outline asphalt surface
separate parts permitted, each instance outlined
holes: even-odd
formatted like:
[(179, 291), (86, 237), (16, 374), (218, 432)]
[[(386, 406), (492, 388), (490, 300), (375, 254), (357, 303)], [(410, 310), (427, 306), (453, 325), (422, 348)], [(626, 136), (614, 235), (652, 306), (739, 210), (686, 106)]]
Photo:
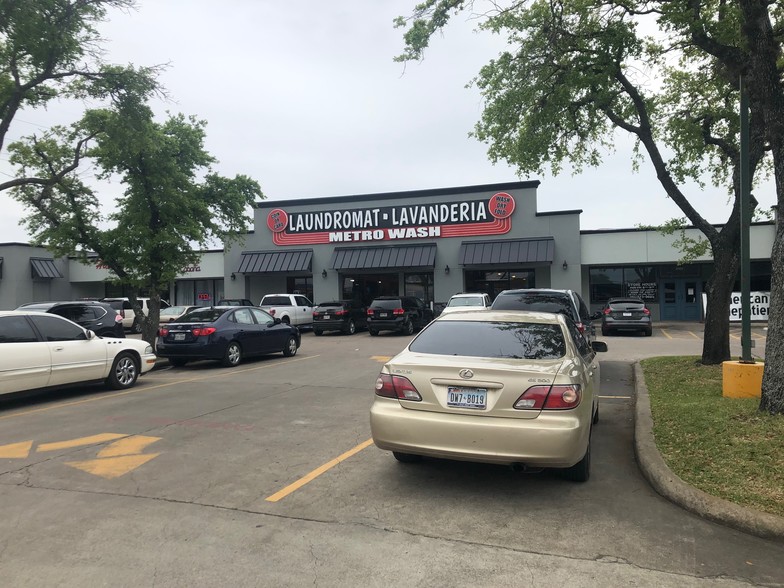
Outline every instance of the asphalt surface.
[(634, 354), (661, 354), (658, 349), (699, 355), (699, 337), (663, 329), (652, 337), (605, 337), (611, 350), (602, 356), (601, 420), (594, 433), (592, 478), (585, 484), (569, 483), (553, 473), (520, 474), (503, 467), (438, 460), (403, 465), (369, 443), (368, 413), (374, 380), (382, 363), (406, 344), (407, 338), (396, 336), (305, 336), (297, 357), (270, 356), (230, 369), (206, 362), (148, 373), (134, 389), (117, 394), (99, 386), (0, 400), (0, 501), (6, 513), (0, 519), (0, 565), (3, 586), (389, 586), (630, 586), (784, 586), (783, 544), (757, 537), (694, 515), (660, 496), (642, 475), (634, 454)]

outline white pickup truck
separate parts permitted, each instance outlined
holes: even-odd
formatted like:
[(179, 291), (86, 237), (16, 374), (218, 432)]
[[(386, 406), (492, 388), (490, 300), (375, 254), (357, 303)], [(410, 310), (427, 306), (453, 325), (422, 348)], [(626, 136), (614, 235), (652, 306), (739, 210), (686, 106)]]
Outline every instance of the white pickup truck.
[(313, 304), (307, 297), (297, 294), (267, 294), (261, 300), (259, 307), (271, 314), (274, 318), (278, 318), (284, 323), (300, 327), (312, 327), (313, 321)]

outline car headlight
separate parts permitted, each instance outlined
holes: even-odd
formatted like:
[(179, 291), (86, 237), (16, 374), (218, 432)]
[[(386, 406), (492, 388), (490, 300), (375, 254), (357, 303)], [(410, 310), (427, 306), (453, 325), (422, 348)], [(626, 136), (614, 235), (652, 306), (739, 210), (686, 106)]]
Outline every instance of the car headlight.
[(153, 349), (152, 346), (148, 345), (145, 349), (145, 354), (151, 354), (153, 353)]

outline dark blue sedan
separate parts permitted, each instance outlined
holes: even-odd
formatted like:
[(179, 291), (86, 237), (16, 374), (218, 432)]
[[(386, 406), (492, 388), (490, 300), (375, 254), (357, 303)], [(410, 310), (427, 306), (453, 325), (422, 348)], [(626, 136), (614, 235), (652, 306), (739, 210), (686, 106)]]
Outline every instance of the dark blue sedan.
[(224, 366), (233, 367), (239, 364), (243, 357), (281, 352), (287, 357), (295, 355), (301, 343), (300, 333), (297, 328), (283, 323), (258, 307), (199, 307), (160, 328), (156, 351), (157, 355), (168, 359), (173, 366), (181, 366), (190, 361), (206, 359), (221, 361)]

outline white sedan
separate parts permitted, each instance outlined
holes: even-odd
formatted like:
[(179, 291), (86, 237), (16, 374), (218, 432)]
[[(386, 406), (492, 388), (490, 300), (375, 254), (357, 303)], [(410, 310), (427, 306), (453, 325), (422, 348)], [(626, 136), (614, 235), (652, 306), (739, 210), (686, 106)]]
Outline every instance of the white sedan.
[(156, 358), (152, 348), (147, 342), (131, 338), (102, 338), (67, 319), (56, 315), (27, 311), (0, 311), (0, 394), (52, 387), (85, 382), (102, 381), (114, 389), (124, 389), (133, 386), (141, 374), (150, 371), (155, 364)]

